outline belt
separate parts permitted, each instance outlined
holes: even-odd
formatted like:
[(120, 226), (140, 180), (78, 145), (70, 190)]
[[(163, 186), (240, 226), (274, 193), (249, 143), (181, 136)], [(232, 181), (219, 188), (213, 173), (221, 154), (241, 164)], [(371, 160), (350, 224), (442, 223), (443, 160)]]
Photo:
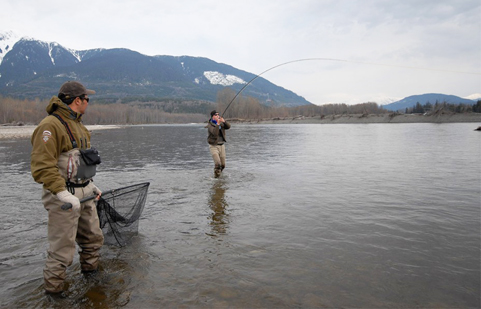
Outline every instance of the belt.
[(91, 181), (86, 181), (86, 182), (79, 184), (74, 183), (70, 182), (66, 182), (66, 185), (67, 189), (70, 193), (75, 194), (75, 188), (83, 188), (87, 186), (90, 182)]
[(90, 182), (91, 181), (87, 181), (84, 183), (79, 184), (68, 182), (67, 181), (67, 185), (68, 187), (81, 188), (86, 187)]

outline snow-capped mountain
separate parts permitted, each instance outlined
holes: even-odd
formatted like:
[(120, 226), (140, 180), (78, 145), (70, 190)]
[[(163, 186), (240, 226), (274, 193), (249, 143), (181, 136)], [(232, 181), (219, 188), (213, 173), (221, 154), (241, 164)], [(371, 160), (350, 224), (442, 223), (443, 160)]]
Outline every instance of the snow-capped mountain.
[(403, 111), (407, 108), (413, 108), (418, 102), (422, 105), (429, 103), (433, 104), (438, 103), (461, 104), (465, 104), (472, 105), (476, 103), (474, 100), (458, 97), (459, 96), (441, 94), (437, 93), (430, 93), (426, 94), (409, 96), (403, 99), (383, 106), (384, 109), (394, 111)]
[(402, 98), (384, 97), (378, 97), (370, 99), (370, 101), (378, 103), (380, 105), (386, 105), (400, 100)]
[(481, 93), (474, 93), (476, 94), (472, 94), (463, 98), (467, 99), (476, 101), (481, 100)]
[[(226, 86), (237, 92), (254, 78), (254, 74), (205, 58), (184, 56), (178, 57), (161, 55), (155, 56), (147, 56), (128, 49), (95, 49), (78, 51), (66, 48), (55, 42), (45, 42), (28, 38), (19, 38), (10, 32), (1, 36), (0, 46), (4, 52), (0, 66), (0, 94), (22, 98), (48, 98), (58, 90), (59, 86), (66, 80), (79, 80), (97, 91), (96, 98), (114, 102), (120, 98), (142, 99), (147, 98), (160, 99), (201, 100), (215, 102), (218, 92)], [(263, 78), (258, 78), (241, 94), (258, 98), (261, 104), (269, 99), (274, 104), (288, 106), (297, 106), (311, 103), (291, 91), (275, 85)]]
[[(121, 98), (129, 98), (135, 100), (154, 99), (199, 100), (215, 102), (219, 90), (228, 87), (237, 92), (257, 75), (205, 58), (184, 56), (178, 57), (164, 55), (148, 56), (126, 49), (110, 49), (72, 50), (54, 42), (45, 42), (25, 37), (20, 37), (11, 32), (0, 33), (0, 95), (24, 98), (49, 98), (65, 80), (80, 80), (97, 91), (96, 98), (110, 102), (114, 102)], [(275, 85), (260, 76), (245, 88), (242, 95), (258, 98), (260, 102), (282, 106), (296, 106), (310, 104), (310, 102), (290, 91)], [(395, 110), (410, 108), (418, 102), (422, 104), (440, 102), (473, 104), (481, 98), (481, 94), (477, 93), (464, 98), (437, 94), (428, 94), (412, 96), (403, 99), (386, 97), (371, 98), (386, 109)]]

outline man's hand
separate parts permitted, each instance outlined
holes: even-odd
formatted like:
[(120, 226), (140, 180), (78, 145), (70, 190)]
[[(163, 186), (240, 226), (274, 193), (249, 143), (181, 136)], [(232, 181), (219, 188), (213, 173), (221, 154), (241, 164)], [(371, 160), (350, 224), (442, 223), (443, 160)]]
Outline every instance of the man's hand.
[(80, 209), (80, 200), (75, 196), (66, 190), (59, 192), (56, 195), (59, 200), (65, 203), (68, 203), (72, 205), (72, 209), (75, 211), (79, 211)]
[(212, 118), (214, 120), (219, 124), (223, 123), (224, 122), (225, 122), (224, 118), (222, 117), (217, 113), (218, 114), (213, 115)]
[(92, 183), (93, 187), (94, 185), (93, 192), (93, 193), (97, 195), (96, 200), (99, 200), (102, 194), (102, 191), (96, 186), (94, 186), (96, 185)]

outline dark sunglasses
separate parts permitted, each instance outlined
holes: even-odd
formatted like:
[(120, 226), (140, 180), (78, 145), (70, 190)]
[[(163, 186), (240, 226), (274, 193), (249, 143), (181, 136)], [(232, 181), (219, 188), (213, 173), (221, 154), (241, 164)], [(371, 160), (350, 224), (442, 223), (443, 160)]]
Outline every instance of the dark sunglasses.
[(80, 99), (88, 101), (86, 102), (88, 103), (89, 102), (89, 98), (83, 97), (79, 97)]

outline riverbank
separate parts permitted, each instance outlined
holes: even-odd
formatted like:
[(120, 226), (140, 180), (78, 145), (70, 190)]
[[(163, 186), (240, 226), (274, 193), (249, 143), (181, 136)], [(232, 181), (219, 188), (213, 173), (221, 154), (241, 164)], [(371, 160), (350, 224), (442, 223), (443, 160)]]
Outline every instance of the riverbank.
[[(30, 138), (32, 134), (36, 127), (35, 125), (26, 125), (24, 126), (0, 126), (0, 140), (10, 139), (23, 138)], [(116, 125), (86, 125), (87, 129), (90, 131), (102, 130), (118, 128), (123, 127)]]
[(462, 123), (469, 122), (481, 124), (481, 113), (438, 113), (434, 114), (382, 114), (378, 115), (372, 114), (354, 114), (334, 115), (310, 117), (299, 116), (297, 117), (272, 118), (268, 119), (255, 119), (251, 120), (243, 119), (230, 119), (229, 121), (233, 123), (260, 124), (346, 124), (379, 123)]
[[(295, 117), (274, 118), (254, 119), (228, 119), (229, 122), (240, 124), (341, 124), (396, 123), (478, 123), (473, 126), (473, 130), (481, 126), (481, 113), (457, 113), (441, 112), (433, 114), (383, 114), (379, 115), (371, 114), (354, 114), (334, 115), (310, 117), (299, 116)], [(0, 126), (0, 140), (20, 138), (30, 138), (36, 126), (32, 125), (18, 126), (5, 126)], [(86, 125), (87, 129), (91, 131), (126, 127), (122, 125)]]

